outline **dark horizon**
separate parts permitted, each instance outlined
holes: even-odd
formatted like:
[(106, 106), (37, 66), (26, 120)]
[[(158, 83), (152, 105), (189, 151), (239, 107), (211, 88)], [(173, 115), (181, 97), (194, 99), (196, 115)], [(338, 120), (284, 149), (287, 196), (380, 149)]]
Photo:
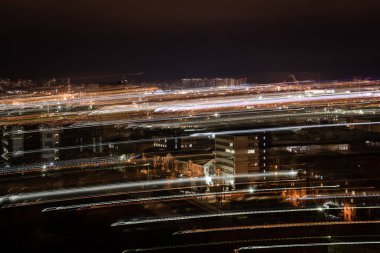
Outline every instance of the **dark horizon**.
[(151, 1), (109, 1), (105, 2), (87, 1), (78, 1), (53, 2), (42, 0), (29, 1), (0, 0), (1, 34), (0, 78), (23, 78), (35, 80), (69, 77), (73, 79), (91, 76), (107, 76), (116, 74), (144, 72), (143, 77), (147, 80), (169, 80), (187, 77), (245, 76), (251, 79), (263, 73), (298, 73), (307, 72), (325, 79), (335, 79), (350, 78), (354, 76), (369, 77), (376, 77), (380, 75), (380, 51), (378, 47), (380, 41), (376, 33), (380, 24), (380, 2), (371, 0), (357, 1), (305, 1), (286, 0), (280, 1), (249, 1), (245, 0), (229, 1), (175, 1), (171, 0)]

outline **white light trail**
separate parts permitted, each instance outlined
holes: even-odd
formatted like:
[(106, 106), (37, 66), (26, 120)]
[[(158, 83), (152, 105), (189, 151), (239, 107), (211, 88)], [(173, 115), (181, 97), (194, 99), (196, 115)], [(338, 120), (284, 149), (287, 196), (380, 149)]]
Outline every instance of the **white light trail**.
[(279, 97), (259, 98), (255, 97), (239, 99), (232, 99), (226, 100), (226, 99), (210, 102), (185, 105), (172, 106), (166, 107), (162, 107), (155, 109), (155, 112), (159, 112), (163, 111), (167, 112), (186, 111), (204, 110), (219, 109), (234, 107), (252, 106), (273, 104), (290, 103), (310, 102), (334, 100), (351, 99), (361, 98), (378, 97), (380, 96), (380, 93), (376, 92), (353, 92), (355, 93), (333, 95), (329, 94), (306, 96), (301, 95), (293, 97)]
[(263, 242), (286, 241), (297, 241), (306, 240), (325, 239), (330, 240), (352, 238), (376, 238), (380, 236), (374, 235), (356, 235), (348, 236), (342, 235), (344, 236), (318, 236), (296, 237), (273, 238), (267, 239), (251, 239), (241, 240), (221, 241), (211, 242), (199, 243), (185, 244), (177, 245), (159, 246), (147, 248), (128, 249), (123, 251), (123, 253), (137, 252), (158, 251), (178, 249), (197, 247), (204, 247), (217, 245), (232, 244), (243, 244), (255, 242)]
[(212, 136), (221, 135), (243, 134), (254, 133), (270, 132), (287, 131), (292, 131), (304, 129), (320, 128), (339, 127), (349, 127), (353, 126), (370, 125), (379, 125), (380, 121), (375, 121), (377, 122), (366, 122), (344, 123), (322, 124), (309, 125), (291, 126), (283, 127), (261, 128), (257, 129), (237, 130), (225, 131), (213, 132), (199, 133), (191, 134), (190, 137)]
[(323, 189), (334, 188), (338, 188), (341, 186), (339, 185), (332, 185), (330, 186), (318, 186), (300, 187), (290, 187), (276, 188), (258, 189), (254, 189), (250, 190), (254, 193), (255, 192), (262, 192), (279, 191), (293, 190), (308, 189)]
[(52, 170), (63, 169), (73, 167), (78, 167), (100, 165), (104, 165), (123, 164), (128, 163), (128, 159), (134, 159), (138, 156), (128, 157), (124, 160), (122, 160), (118, 157), (114, 156), (112, 157), (100, 157), (86, 158), (66, 160), (56, 161), (51, 164), (43, 163), (39, 163), (24, 165), (6, 167), (1, 170), (0, 173), (1, 174), (18, 173), (32, 171), (30, 172), (37, 171), (47, 171)]
[(330, 195), (326, 195), (308, 196), (304, 196), (296, 198), (297, 197), (292, 197), (285, 199), (288, 200), (297, 200), (301, 201), (306, 200), (314, 200), (331, 199), (354, 198), (373, 198), (380, 197), (380, 194), (376, 194), (378, 193), (374, 194), (366, 194), (358, 195), (346, 194)]
[[(195, 215), (181, 216), (171, 217), (157, 218), (136, 220), (128, 221), (121, 221), (113, 223), (111, 226), (123, 226), (141, 224), (159, 223), (163, 222), (178, 221), (199, 219), (210, 218), (222, 217), (241, 216), (246, 215), (267, 214), (286, 213), (305, 212), (309, 212), (322, 211), (325, 209), (321, 207), (314, 207), (312, 208), (305, 208), (283, 209), (261, 210), (249, 211), (227, 212), (216, 213)], [(380, 206), (369, 206), (367, 207), (354, 207), (357, 209), (380, 209)], [(330, 207), (329, 210), (342, 210), (344, 207)]]
[(72, 205), (64, 206), (50, 207), (43, 209), (42, 212), (70, 210), (82, 208), (91, 208), (101, 206), (101, 207), (109, 205), (116, 205), (129, 204), (145, 202), (159, 201), (185, 199), (199, 197), (203, 197), (214, 196), (220, 194), (233, 194), (246, 193), (249, 191), (246, 190), (242, 191), (225, 191), (221, 192), (203, 193), (195, 194), (197, 193), (185, 194), (173, 195), (165, 196), (151, 197), (134, 199), (120, 200), (100, 202)]
[(166, 201), (174, 201), (180, 199), (185, 199), (199, 197), (203, 197), (214, 196), (220, 194), (239, 194), (261, 192), (281, 191), (285, 190), (302, 189), (315, 189), (336, 188), (340, 185), (335, 185), (333, 186), (326, 186), (304, 187), (282, 188), (278, 188), (258, 189), (254, 190), (248, 189), (249, 190), (227, 191), (218, 192), (200, 193), (183, 194), (175, 195), (163, 196), (142, 198), (122, 200), (107, 201), (73, 205), (62, 206), (50, 207), (43, 209), (42, 212), (60, 211), (67, 210), (72, 210), (85, 208), (89, 208), (110, 206), (128, 204), (132, 204), (144, 202), (159, 201), (159, 200)]
[[(366, 221), (351, 221), (349, 222), (345, 221), (323, 222), (313, 222), (291, 223), (276, 224), (262, 225), (240, 226), (226, 227), (222, 227), (208, 228), (200, 229), (186, 230), (180, 231), (173, 233), (173, 235), (178, 234), (195, 234), (200, 233), (221, 232), (243, 230), (267, 229), (285, 228), (302, 227), (328, 226), (345, 225), (376, 224), (380, 224), (380, 220), (368, 220)], [(322, 208), (317, 210), (320, 211), (324, 209)], [(379, 206), (375, 208), (380, 208)]]
[[(346, 127), (366, 125), (380, 125), (380, 120), (375, 122), (367, 122), (345, 123), (323, 124), (293, 126), (283, 127), (262, 128), (256, 129), (239, 130), (225, 131), (215, 132), (197, 133), (186, 136), (170, 137), (166, 137), (167, 140), (176, 139), (183, 139), (195, 137), (208, 137), (220, 135), (242, 134), (255, 133), (271, 132), (286, 131), (293, 131), (303, 129), (321, 128), (336, 127)], [(23, 151), (23, 154), (46, 152), (57, 150), (66, 150), (84, 148), (91, 148), (94, 146), (91, 144), (87, 145), (80, 145), (59, 147), (49, 148), (30, 150)], [(102, 146), (137, 143), (157, 141), (163, 139), (157, 138), (150, 139), (131, 140), (123, 141), (109, 142), (97, 144), (97, 146), (101, 145)], [(7, 155), (13, 155), (12, 151), (7, 153)]]
[[(176, 184), (187, 183), (206, 182), (206, 177), (201, 177), (199, 178), (173, 179), (167, 180), (162, 180), (144, 181), (123, 183), (94, 186), (74, 188), (58, 190), (36, 192), (15, 194), (3, 196), (0, 201), (0, 205), (4, 203), (13, 203), (25, 201), (36, 200), (42, 198), (61, 198), (66, 196), (81, 195), (89, 195), (100, 194), (105, 192), (114, 191), (124, 191), (132, 188), (141, 187), (162, 186)], [(255, 173), (247, 174), (242, 174), (231, 176), (215, 176), (214, 179), (217, 180), (222, 180), (234, 178), (256, 178), (260, 177), (283, 176), (289, 176), (293, 177), (297, 175), (298, 171), (280, 171), (278, 172)]]
[(290, 244), (272, 245), (258, 246), (254, 246), (242, 247), (238, 249), (235, 249), (235, 252), (239, 252), (249, 250), (271, 249), (282, 248), (287, 248), (308, 247), (328, 246), (349, 245), (373, 245), (380, 244), (380, 241), (352, 241), (350, 242), (335, 242), (315, 243), (295, 244)]

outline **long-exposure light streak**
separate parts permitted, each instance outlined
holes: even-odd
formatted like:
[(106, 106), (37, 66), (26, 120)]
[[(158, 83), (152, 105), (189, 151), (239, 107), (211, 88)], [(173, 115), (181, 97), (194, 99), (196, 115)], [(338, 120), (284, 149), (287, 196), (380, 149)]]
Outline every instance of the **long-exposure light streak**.
[(189, 248), (200, 247), (215, 246), (219, 245), (238, 244), (242, 244), (256, 242), (263, 242), (286, 241), (291, 241), (314, 240), (318, 239), (331, 240), (341, 239), (354, 238), (376, 238), (380, 235), (344, 235), (342, 236), (317, 236), (295, 237), (274, 238), (266, 239), (253, 239), (241, 240), (221, 241), (201, 243), (185, 244), (177, 245), (159, 246), (147, 248), (128, 249), (123, 251), (123, 253), (139, 252), (158, 251), (169, 250)]
[[(372, 224), (379, 224), (380, 220), (368, 220), (364, 221), (349, 221), (351, 222), (345, 221), (323, 222), (313, 222), (291, 223), (276, 224), (260, 225), (238, 226), (226, 227), (204, 228), (198, 229), (178, 231), (172, 234), (192, 234), (203, 233), (220, 232), (224, 232), (242, 230), (270, 229), (282, 228), (305, 227), (329, 226), (344, 225)], [(376, 209), (380, 208), (380, 207), (375, 207)], [(341, 208), (335, 208), (338, 209), (343, 209)], [(329, 208), (330, 210), (333, 208)]]
[(379, 92), (355, 92), (353, 93), (332, 95), (328, 94), (316, 96), (303, 96), (301, 95), (293, 97), (266, 98), (257, 99), (257, 97), (251, 98), (236, 99), (224, 100), (209, 102), (201, 104), (193, 105), (181, 105), (177, 106), (163, 107), (155, 109), (155, 112), (159, 112), (164, 111), (169, 112), (184, 111), (207, 110), (216, 109), (220, 109), (232, 107), (247, 106), (253, 106), (271, 104), (294, 103), (306, 102), (325, 101), (330, 100), (353, 99), (361, 98), (378, 97), (380, 96)]
[(42, 212), (57, 211), (79, 209), (91, 207), (91, 208), (99, 206), (116, 205), (128, 204), (145, 202), (158, 201), (172, 200), (185, 199), (199, 197), (203, 197), (214, 196), (220, 194), (230, 194), (249, 193), (248, 189), (243, 191), (229, 191), (206, 193), (201, 193), (197, 194), (195, 193), (165, 196), (151, 197), (134, 199), (120, 200), (100, 202), (91, 203), (74, 205), (64, 206), (51, 207), (43, 209)]
[(336, 127), (349, 127), (353, 126), (370, 125), (379, 125), (380, 121), (375, 121), (377, 122), (365, 122), (343, 123), (323, 124), (313, 125), (291, 126), (283, 127), (263, 128), (257, 129), (237, 130), (225, 131), (213, 132), (201, 133), (197, 133), (190, 135), (191, 137), (212, 136), (221, 135), (242, 134), (256, 133), (269, 132), (290, 131), (292, 131), (304, 129), (323, 128)]
[[(247, 211), (229, 212), (212, 213), (210, 214), (191, 215), (185, 216), (168, 217), (160, 218), (144, 219), (128, 221), (121, 221), (113, 223), (111, 226), (121, 226), (141, 224), (158, 223), (162, 222), (177, 221), (189, 220), (209, 218), (223, 217), (236, 216), (250, 215), (263, 214), (289, 213), (302, 212), (308, 212), (323, 211), (324, 209), (320, 207), (306, 208), (282, 209), (262, 210)], [(380, 206), (369, 206), (367, 207), (354, 207), (357, 209), (380, 209)], [(340, 207), (334, 208), (336, 207), (330, 207), (329, 210), (341, 210), (344, 209)]]
[[(37, 199), (34, 201), (27, 201), (16, 203), (12, 203), (8, 204), (6, 196), (0, 198), (0, 203), (6, 205), (1, 206), (1, 208), (9, 208), (21, 206), (25, 206), (46, 203), (65, 201), (77, 200), (89, 198), (94, 197), (105, 197), (130, 194), (134, 194), (139, 193), (137, 194), (145, 193), (149, 192), (150, 193), (155, 192), (172, 191), (187, 190), (195, 188), (193, 186), (189, 185), (187, 186), (178, 186), (167, 188), (144, 188), (144, 187), (136, 189), (132, 189), (127, 191), (123, 191), (115, 192), (114, 191), (101, 193), (94, 195), (88, 195), (70, 196), (57, 199)], [(296, 182), (305, 181), (302, 179), (295, 179), (293, 180), (275, 180), (255, 181), (255, 184), (280, 183), (285, 182)], [(205, 184), (197, 186), (197, 188), (207, 188), (211, 186)], [(234, 184), (237, 185), (244, 184), (242, 185), (248, 184), (243, 182), (238, 182)], [(220, 186), (229, 186), (229, 184), (220, 184)], [(248, 191), (251, 192), (250, 188)], [(278, 197), (275, 198), (278, 199)]]
[(335, 185), (333, 186), (326, 186), (304, 187), (275, 188), (259, 189), (254, 191), (250, 190), (226, 191), (219, 192), (201, 193), (182, 194), (176, 195), (163, 196), (142, 198), (121, 200), (97, 202), (82, 204), (62, 206), (50, 207), (43, 209), (42, 212), (44, 212), (70, 210), (80, 209), (87, 208), (104, 207), (110, 205), (112, 206), (117, 205), (129, 204), (146, 202), (155, 201), (174, 201), (180, 199), (186, 199), (198, 197), (205, 197), (218, 195), (223, 194), (239, 194), (259, 192), (267, 192), (288, 190), (305, 189), (321, 189), (336, 188), (340, 185)]
[[(175, 179), (165, 180), (161, 180), (145, 181), (122, 183), (84, 187), (56, 190), (37, 192), (14, 194), (4, 196), (0, 198), (0, 205), (4, 203), (13, 203), (37, 199), (42, 198), (58, 198), (66, 196), (79, 195), (91, 195), (106, 191), (121, 191), (133, 188), (140, 187), (145, 187), (160, 186), (187, 183), (206, 182), (207, 178), (203, 177), (198, 178)], [(278, 172), (255, 173), (247, 174), (242, 174), (231, 176), (218, 176), (212, 177), (216, 180), (222, 180), (234, 178), (256, 178), (260, 177), (283, 176), (288, 176), (292, 177), (297, 175), (298, 171), (280, 171)]]
[(288, 248), (307, 247), (311, 247), (328, 246), (349, 245), (373, 245), (380, 244), (380, 241), (351, 241), (349, 242), (330, 242), (314, 243), (294, 244), (288, 244), (274, 245), (254, 246), (242, 247), (238, 249), (235, 249), (235, 252), (238, 252), (250, 250), (270, 249), (283, 248)]
[(294, 197), (286, 198), (286, 200), (296, 200), (300, 201), (311, 200), (333, 199), (343, 199), (348, 198), (352, 199), (357, 198), (376, 198), (380, 197), (380, 194), (376, 193), (370, 193), (368, 194), (357, 195), (347, 194), (343, 194), (331, 195), (333, 194), (324, 195), (310, 196)]

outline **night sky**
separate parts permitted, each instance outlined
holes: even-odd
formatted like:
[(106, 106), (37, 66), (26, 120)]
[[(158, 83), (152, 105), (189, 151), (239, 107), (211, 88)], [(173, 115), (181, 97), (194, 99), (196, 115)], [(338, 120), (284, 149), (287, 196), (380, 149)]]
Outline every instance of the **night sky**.
[(62, 1), (42, 0), (0, 0), (0, 78), (24, 78), (39, 79), (70, 76), (76, 78), (138, 72), (144, 72), (144, 78), (161, 80), (185, 77), (244, 76), (252, 77), (267, 72), (305, 72), (318, 73), (327, 78), (349, 78), (353, 76), (380, 77), (380, 1), (376, 0), (225, 0), (83, 0), (66, 0)]

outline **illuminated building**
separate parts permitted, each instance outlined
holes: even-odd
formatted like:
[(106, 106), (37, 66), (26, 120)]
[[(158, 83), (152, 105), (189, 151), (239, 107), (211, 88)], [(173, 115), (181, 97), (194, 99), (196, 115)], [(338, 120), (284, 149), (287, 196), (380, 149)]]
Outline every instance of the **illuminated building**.
[(169, 152), (172, 151), (189, 151), (208, 148), (211, 144), (209, 139), (193, 137), (194, 138), (185, 138), (175, 137), (173, 136), (169, 138), (160, 136), (154, 136), (153, 146), (154, 148), (163, 149)]
[[(102, 127), (94, 127), (90, 132), (87, 128), (77, 129), (68, 129), (64, 130), (61, 134), (61, 139), (60, 146), (77, 146), (76, 152), (72, 152), (70, 149), (66, 150), (61, 150), (60, 155), (61, 159), (74, 159), (86, 157), (98, 156), (101, 154), (107, 154), (112, 152), (110, 150), (119, 148), (115, 145), (111, 144), (107, 146), (102, 145), (105, 138), (107, 141), (107, 137), (103, 137), (106, 135)], [(117, 155), (116, 151), (114, 155)]]
[[(269, 139), (268, 135), (264, 133), (265, 134), (246, 136), (217, 136), (215, 139), (215, 163), (216, 171), (220, 171), (220, 176), (232, 176), (236, 174), (256, 173), (261, 170), (265, 171), (268, 166), (267, 155), (267, 151), (269, 147)], [(233, 179), (225, 181), (224, 183), (235, 185)]]
[(41, 143), (41, 148), (47, 151), (43, 151), (41, 155), (41, 159), (44, 161), (52, 161), (59, 160), (59, 153), (58, 149), (60, 145), (60, 135), (59, 131), (51, 129), (46, 129), (42, 132)]
[[(342, 152), (349, 151), (350, 149), (350, 144), (324, 144), (322, 145), (305, 145), (291, 146), (287, 146), (283, 149), (289, 152), (296, 153), (309, 153), (328, 152)], [(277, 150), (281, 150), (278, 147)]]
[(2, 140), (3, 148), (3, 155), (2, 157), (7, 160), (10, 158), (8, 154), (11, 154), (13, 158), (14, 157), (18, 157), (23, 156), (24, 146), (24, 134), (23, 132), (24, 128), (19, 126), (15, 126), (8, 129), (10, 130), (9, 132), (7, 128), (4, 128), (4, 136)]
[(25, 163), (26, 160), (28, 163), (39, 162), (40, 157), (26, 152), (27, 151), (41, 148), (41, 135), (34, 133), (28, 133), (28, 130), (31, 130), (31, 128), (19, 126), (4, 126), (2, 130), (2, 152), (1, 156), (0, 161), (8, 165), (12, 165)]
[(197, 87), (212, 86), (216, 87), (221, 86), (228, 86), (246, 84), (247, 82), (247, 78), (210, 78), (212, 79), (206, 78), (183, 78), (185, 79), (181, 79), (181, 84), (186, 86), (189, 87)]

